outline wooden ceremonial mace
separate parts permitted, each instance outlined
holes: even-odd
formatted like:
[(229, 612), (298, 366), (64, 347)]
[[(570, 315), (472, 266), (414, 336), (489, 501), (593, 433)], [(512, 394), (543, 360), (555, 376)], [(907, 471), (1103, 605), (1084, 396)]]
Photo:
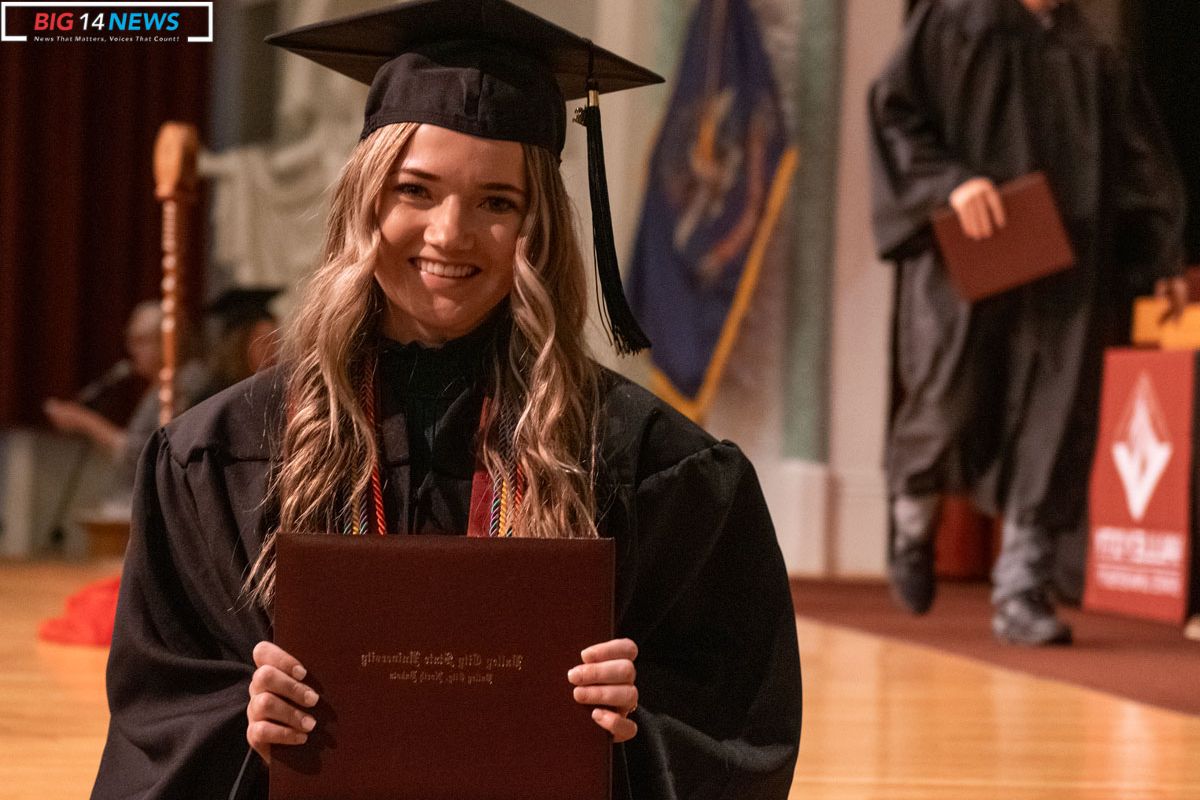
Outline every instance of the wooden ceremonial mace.
[(189, 231), (187, 209), (195, 202), (197, 178), (196, 167), (199, 139), (196, 127), (187, 123), (167, 122), (160, 127), (154, 150), (155, 197), (162, 205), (162, 366), (159, 374), (160, 424), (164, 425), (172, 419), (175, 409), (175, 375), (179, 354), (179, 335), (183, 293), (182, 278)]

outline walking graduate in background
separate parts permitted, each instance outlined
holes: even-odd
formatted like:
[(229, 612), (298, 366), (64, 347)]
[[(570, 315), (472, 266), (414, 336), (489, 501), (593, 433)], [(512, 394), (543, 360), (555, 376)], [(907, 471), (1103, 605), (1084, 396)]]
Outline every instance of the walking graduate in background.
[[(1031, 645), (1067, 643), (1073, 634), (1055, 614), (1051, 581), (1057, 548), (1083, 538), (1086, 491), (1096, 435), (1103, 349), (1126, 338), (1132, 297), (1158, 282), (1179, 309), (1184, 301), (1181, 185), (1164, 137), (1139, 77), (1119, 54), (1099, 42), (1073, 3), (1054, 0), (927, 0), (915, 7), (899, 49), (871, 89), (875, 233), (880, 256), (898, 266), (894, 358), (899, 393), (891, 423), (886, 463), (894, 524), (889, 564), (894, 595), (901, 605), (920, 615), (934, 602), (933, 539), (943, 494), (968, 490), (983, 510), (1004, 515), (1003, 544), (993, 572), (994, 634), (1004, 642)], [(985, 239), (1007, 223), (998, 185), (1036, 171), (1045, 172), (1075, 254), (1073, 268), (971, 304), (951, 284), (930, 230), (932, 212), (949, 203), (969, 238)]]

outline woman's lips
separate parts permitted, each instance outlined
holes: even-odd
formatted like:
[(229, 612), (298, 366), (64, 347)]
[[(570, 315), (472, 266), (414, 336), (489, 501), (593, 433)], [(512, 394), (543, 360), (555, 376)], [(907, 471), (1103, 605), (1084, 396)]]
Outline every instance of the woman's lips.
[(410, 260), (421, 272), (444, 278), (465, 278), (470, 277), (480, 272), (478, 267), (468, 264), (456, 264), (420, 258), (414, 258)]

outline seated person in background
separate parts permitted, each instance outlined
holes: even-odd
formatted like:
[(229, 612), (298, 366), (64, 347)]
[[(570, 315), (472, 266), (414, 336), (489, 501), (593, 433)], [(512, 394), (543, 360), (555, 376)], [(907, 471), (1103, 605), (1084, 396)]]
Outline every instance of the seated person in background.
[(192, 403), (205, 399), (275, 363), (278, 350), (278, 320), (269, 308), (270, 302), (282, 292), (281, 288), (236, 288), (225, 291), (207, 306), (206, 314), (214, 328), (205, 360), (207, 368), (208, 381)]
[[(124, 428), (76, 400), (48, 399), (42, 407), (51, 422), (59, 431), (81, 434), (108, 451), (116, 461), (111, 496), (127, 504), (133, 484), (136, 465), (142, 449), (159, 424), (158, 373), (162, 366), (162, 313), (159, 301), (149, 300), (138, 304), (131, 314), (126, 330), (126, 347), (133, 372), (151, 383)], [(176, 372), (177, 411), (191, 406), (207, 379), (204, 367), (198, 360), (186, 361)]]

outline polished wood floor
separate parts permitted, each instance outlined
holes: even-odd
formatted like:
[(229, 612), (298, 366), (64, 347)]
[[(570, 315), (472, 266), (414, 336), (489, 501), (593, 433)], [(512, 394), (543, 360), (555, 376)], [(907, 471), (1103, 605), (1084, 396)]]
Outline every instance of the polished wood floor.
[[(1169, 712), (1078, 687), (1032, 677), (944, 653), (801, 619), (798, 623), (805, 688), (804, 730), (792, 798), (899, 800), (1031, 800), (1036, 797), (1063, 800), (1191, 800), (1200, 798), (1200, 718)], [(1195, 674), (1177, 679), (1198, 681)]]
[(103, 678), (108, 651), (97, 648), (67, 647), (36, 641), (37, 621), (61, 614), (64, 598), (84, 584), (116, 573), (119, 568), (112, 562), (97, 565), (15, 564), (0, 562), (0, 798), (7, 800), (87, 798), (102, 749), (108, 721)]
[[(1200, 800), (1200, 718), (1171, 713), (1079, 688), (1025, 676), (945, 654), (801, 619), (797, 621), (805, 673), (805, 721), (801, 755), (791, 796), (797, 800), (1029, 800), (1036, 798), (1063, 800)], [(64, 597), (80, 585), (115, 572), (115, 565), (0, 564), (0, 797), (4, 800), (50, 800), (87, 797), (107, 727), (103, 685), (105, 651), (43, 644), (35, 640), (36, 621), (59, 612)]]

